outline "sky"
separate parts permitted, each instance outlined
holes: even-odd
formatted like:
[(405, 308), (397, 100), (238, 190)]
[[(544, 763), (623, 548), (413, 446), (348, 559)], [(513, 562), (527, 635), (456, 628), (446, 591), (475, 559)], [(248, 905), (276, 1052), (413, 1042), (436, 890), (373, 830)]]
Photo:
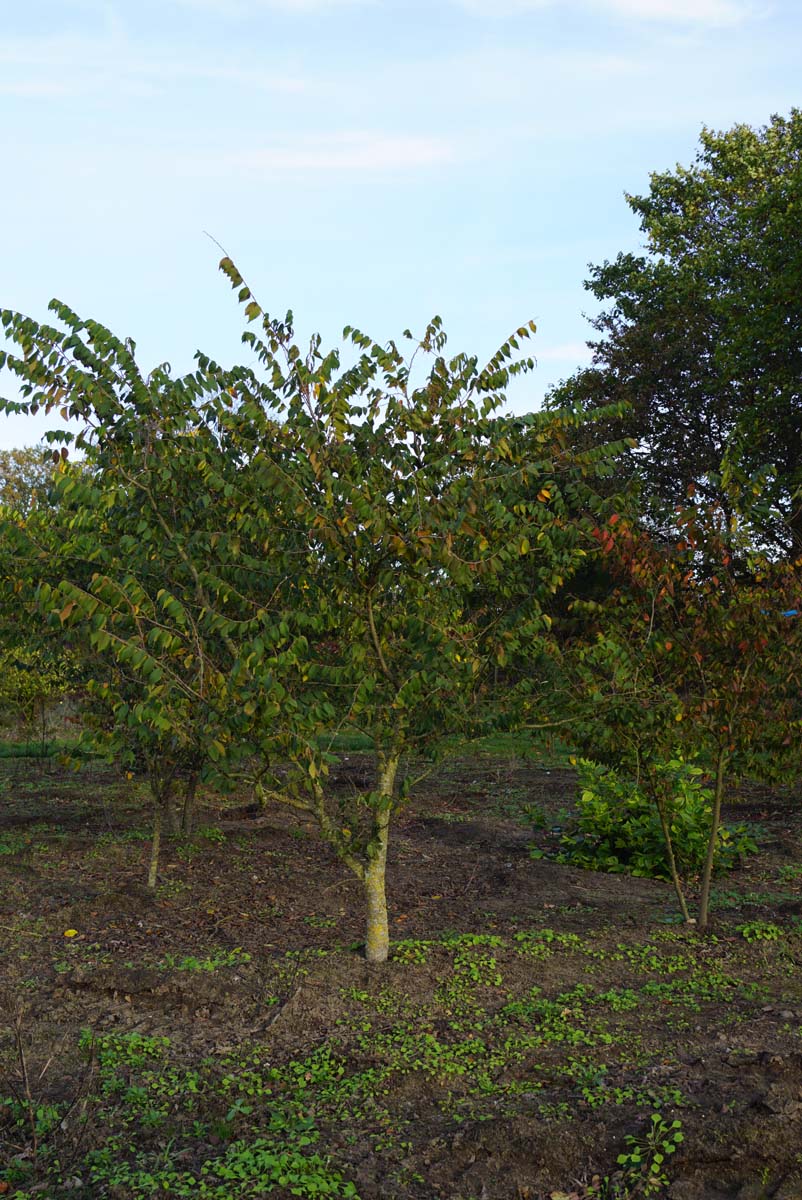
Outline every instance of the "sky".
[[(590, 265), (640, 246), (640, 232), (624, 196), (646, 192), (650, 173), (693, 161), (702, 126), (760, 125), (802, 103), (802, 7), (797, 0), (27, 0), (0, 0), (0, 214), (4, 233), (0, 263), (0, 304), (44, 321), (51, 296), (136, 342), (143, 369), (168, 360), (176, 372), (190, 369), (197, 348), (224, 362), (250, 361), (240, 343), (243, 315), (217, 265), (223, 246), (264, 308), (280, 316), (291, 307), (301, 337), (320, 330), (329, 346), (349, 323), (384, 341), (441, 314), (451, 348), (489, 357), (514, 328), (532, 318), (539, 328), (532, 346), (539, 368), (513, 396), (517, 411), (537, 408), (548, 389), (587, 361), (593, 300), (583, 287)], [(0, 448), (34, 443), (56, 418), (0, 417)], [(14, 396), (13, 380), (0, 375), (0, 395)]]

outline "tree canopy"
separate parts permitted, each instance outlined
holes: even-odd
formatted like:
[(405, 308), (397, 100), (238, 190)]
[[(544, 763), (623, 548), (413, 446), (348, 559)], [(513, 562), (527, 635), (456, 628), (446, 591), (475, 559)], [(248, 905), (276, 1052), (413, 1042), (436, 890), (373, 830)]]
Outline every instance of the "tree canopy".
[[(20, 389), (0, 410), (60, 414), (47, 436), (51, 465), (38, 450), (9, 459), (0, 508), (0, 653), (18, 708), (39, 704), (74, 679), (73, 653), (91, 703), (84, 745), (148, 776), (154, 817), (149, 885), (156, 887), (162, 824), (176, 832), (175, 793), (184, 784), (183, 832), (190, 831), (196, 784), (252, 786), (260, 804), (278, 803), (317, 823), (321, 836), (364, 886), (367, 959), (383, 962), (390, 947), (385, 875), (392, 820), (413, 786), (451, 746), (489, 732), (559, 728), (574, 748), (617, 770), (657, 809), (681, 909), (688, 914), (673, 848), (677, 788), (693, 793), (693, 772), (714, 775), (713, 802), (692, 809), (706, 833), (699, 925), (705, 925), (726, 780), (741, 771), (786, 779), (796, 772), (802, 625), (793, 624), (802, 559), (790, 553), (802, 528), (802, 288), (802, 113), (755, 131), (705, 132), (695, 165), (653, 177), (649, 196), (629, 199), (648, 239), (648, 251), (596, 267), (588, 287), (613, 305), (598, 320), (594, 364), (554, 392), (546, 411), (513, 417), (502, 407), (509, 381), (535, 365), (525, 348), (535, 326), (522, 324), (485, 365), (469, 354), (448, 355), (439, 317), (421, 334), (382, 344), (347, 325), (342, 349), (296, 342), (291, 312), (277, 319), (262, 308), (229, 258), (219, 264), (244, 308), (247, 365), (222, 366), (199, 351), (193, 371), (175, 377), (166, 363), (143, 372), (133, 343), (53, 300), (53, 326), (9, 310), (0, 311), (10, 348), (0, 358)], [(371, 763), (347, 796), (336, 784), (337, 740), (343, 732), (361, 738)]]
[(624, 401), (630, 414), (615, 428), (637, 440), (631, 452), (631, 469), (643, 482), (646, 494), (669, 510), (685, 503), (690, 485), (709, 503), (732, 502), (721, 482), (722, 463), (736, 462), (747, 478), (771, 466), (765, 497), (776, 513), (761, 520), (761, 534), (786, 551), (802, 545), (802, 232), (802, 111), (794, 109), (788, 117), (776, 116), (761, 130), (740, 124), (725, 132), (702, 131), (700, 148), (692, 165), (652, 175), (648, 195), (627, 197), (646, 241), (644, 254), (623, 253), (593, 269), (585, 287), (607, 307), (592, 323), (601, 338), (593, 344), (594, 362), (558, 388), (549, 403), (594, 406)]
[(26, 514), (36, 503), (45, 504), (53, 485), (54, 466), (51, 454), (46, 447), (39, 446), (35, 447), (30, 446), (8, 450), (0, 450), (0, 504), (20, 514)]
[[(510, 417), (500, 411), (508, 379), (534, 365), (520, 350), (534, 326), (522, 325), (485, 366), (467, 354), (444, 357), (445, 335), (436, 317), (406, 353), (346, 327), (347, 364), (315, 338), (303, 349), (295, 343), (291, 313), (279, 321), (263, 311), (229, 259), (220, 263), (245, 307), (250, 366), (225, 368), (199, 353), (197, 371), (176, 379), (164, 365), (145, 375), (136, 362), (134, 345), (54, 300), (59, 329), (5, 310), (0, 318), (20, 353), (0, 356), (20, 382), (22, 411), (56, 410), (84, 425), (79, 435), (55, 427), (47, 439), (78, 446), (85, 459), (76, 471), (61, 448), (55, 519), (35, 509), (14, 527), (21, 547), (20, 585), (92, 659), (91, 691), (105, 706), (107, 718), (94, 744), (147, 767), (155, 808), (151, 887), (156, 881), (161, 824), (178, 774), (219, 780), (234, 770), (251, 778), (259, 795), (314, 818), (327, 842), (364, 885), (368, 913), (366, 947), (369, 960), (387, 958), (388, 930), (384, 877), (391, 817), (409, 792), (408, 772), (440, 754), (449, 737), (467, 738), (548, 704), (536, 662), (549, 658), (555, 636), (550, 608), (565, 583), (596, 549), (593, 513), (604, 507), (592, 481), (610, 468), (611, 447), (570, 448), (570, 435), (582, 418), (570, 413)], [(333, 740), (342, 727), (361, 732), (373, 747), (374, 770), (368, 786), (347, 801), (328, 786)], [(503, 702), (488, 688), (500, 669), (507, 673)]]

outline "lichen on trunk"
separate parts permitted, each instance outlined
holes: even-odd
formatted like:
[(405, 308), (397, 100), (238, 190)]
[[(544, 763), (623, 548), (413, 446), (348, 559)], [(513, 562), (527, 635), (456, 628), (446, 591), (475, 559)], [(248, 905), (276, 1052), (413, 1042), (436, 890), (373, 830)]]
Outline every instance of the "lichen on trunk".
[(365, 866), (363, 880), (366, 902), (366, 924), (365, 957), (370, 964), (386, 962), (389, 955), (389, 930), (386, 891), (386, 866), (391, 808), (390, 803), (383, 803), (376, 820), (376, 837), (371, 846), (370, 856)]
[(395, 787), (400, 758), (398, 750), (379, 755), (379, 773), (378, 786), (375, 795), (374, 828), (373, 836), (368, 844), (362, 874), (366, 905), (366, 923), (365, 956), (369, 963), (382, 963), (388, 960), (390, 943), (386, 891), (386, 867), (390, 824), (395, 798)]

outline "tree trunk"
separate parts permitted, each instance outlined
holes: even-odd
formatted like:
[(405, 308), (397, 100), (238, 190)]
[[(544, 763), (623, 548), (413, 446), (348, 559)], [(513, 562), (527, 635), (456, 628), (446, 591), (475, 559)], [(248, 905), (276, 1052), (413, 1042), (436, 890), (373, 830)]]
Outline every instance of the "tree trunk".
[(719, 831), (727, 760), (727, 751), (721, 746), (717, 754), (716, 763), (714, 801), (706, 859), (703, 871), (701, 892), (699, 904), (698, 926), (700, 930), (705, 930), (708, 924), (710, 891)]
[(41, 756), (43, 760), (47, 757), (47, 717), (46, 698), (43, 696), (39, 698), (40, 734)]
[(365, 957), (369, 963), (381, 963), (386, 962), (389, 954), (389, 932), (386, 896), (386, 865), (389, 824), (389, 809), (377, 815), (377, 844), (373, 856), (366, 865), (363, 879), (365, 892), (367, 913), (366, 924)]
[(365, 956), (369, 963), (381, 963), (386, 962), (389, 954), (389, 931), (386, 895), (386, 865), (390, 823), (399, 759), (398, 754), (393, 754), (382, 763), (380, 771), (379, 788), (380, 797), (376, 815), (375, 835), (369, 860), (366, 864), (363, 878), (367, 912)]
[(164, 822), (170, 837), (176, 837), (179, 832), (179, 822), (174, 800), (172, 783), (168, 783), (165, 787), (162, 796), (162, 806), (164, 817)]
[(654, 796), (659, 815), (666, 848), (671, 878), (683, 918), (686, 924), (691, 922), (684, 893), (676, 864), (670, 827), (665, 804), (665, 797), (661, 794), (658, 783), (654, 791)]
[(158, 799), (154, 807), (153, 837), (147, 882), (148, 888), (152, 890), (156, 888), (159, 860), (162, 819), (162, 804)]
[(198, 781), (198, 772), (191, 772), (186, 780), (185, 787), (181, 823), (181, 833), (185, 836), (191, 836), (194, 827), (195, 803)]

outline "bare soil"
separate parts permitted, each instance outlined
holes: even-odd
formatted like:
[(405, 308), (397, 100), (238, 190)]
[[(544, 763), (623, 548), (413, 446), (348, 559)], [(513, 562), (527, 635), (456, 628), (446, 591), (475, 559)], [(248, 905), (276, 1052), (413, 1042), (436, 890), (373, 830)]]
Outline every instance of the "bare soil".
[[(167, 842), (155, 895), (145, 888), (147, 808), (141, 785), (94, 766), (77, 773), (20, 759), (0, 763), (0, 1191), (12, 1196), (139, 1197), (148, 1192), (91, 1175), (87, 1155), (106, 1144), (123, 1146), (120, 1101), (100, 1089), (96, 1054), (79, 1035), (169, 1038), (169, 1069), (204, 1078), (195, 1126), (170, 1102), (132, 1137), (138, 1151), (190, 1171), (238, 1140), (259, 1137), (280, 1094), (315, 1126), (313, 1150), (364, 1200), (507, 1200), (662, 1195), (681, 1200), (802, 1200), (802, 870), (802, 809), (796, 796), (755, 789), (736, 798), (728, 815), (759, 823), (760, 852), (748, 865), (717, 881), (713, 928), (705, 938), (676, 924), (672, 890), (662, 882), (581, 871), (529, 855), (533, 841), (546, 851), (555, 847), (575, 796), (574, 774), (521, 761), (478, 757), (449, 766), (424, 784), (394, 825), (388, 879), (395, 956), (383, 967), (368, 967), (361, 955), (363, 913), (360, 889), (313, 829), (281, 811), (258, 812), (245, 797), (201, 796), (200, 833), (191, 841)], [(650, 1194), (633, 1166), (616, 1160), (646, 1136), (653, 1113), (680, 1122), (684, 1139), (664, 1165), (667, 1181)], [(240, 1072), (257, 1059), (279, 1079), (271, 1099), (257, 1094), (234, 1113), (219, 1105), (221, 1071)], [(46, 1105), (57, 1106), (60, 1119), (34, 1139), (25, 1114)], [(338, 786), (349, 787), (365, 766), (355, 755), (341, 764)], [(342, 1194), (275, 1185), (271, 1196)], [(523, 818), (535, 805), (546, 823), (535, 833)], [(738, 929), (746, 924), (760, 931), (750, 943)], [(62, 1183), (53, 1184), (54, 1158), (61, 1162)], [(233, 1186), (232, 1195), (267, 1195)]]

